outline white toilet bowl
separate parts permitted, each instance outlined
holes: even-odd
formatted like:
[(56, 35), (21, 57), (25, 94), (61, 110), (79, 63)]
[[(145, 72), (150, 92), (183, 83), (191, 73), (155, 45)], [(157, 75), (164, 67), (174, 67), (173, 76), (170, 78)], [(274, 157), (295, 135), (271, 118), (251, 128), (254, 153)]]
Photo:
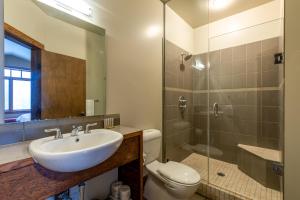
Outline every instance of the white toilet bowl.
[(144, 191), (144, 195), (147, 200), (186, 200), (193, 196), (199, 186), (200, 182), (200, 176), (195, 170), (180, 163), (175, 162), (171, 161), (167, 163), (161, 163), (156, 160), (146, 166), (149, 175), (145, 185)]
[(198, 172), (191, 168), (181, 163), (170, 161), (166, 163), (162, 163), (157, 161), (159, 157), (161, 146), (161, 133), (159, 130), (152, 129), (143, 131), (144, 145), (144, 151), (146, 170), (148, 177), (145, 185), (144, 192), (144, 197), (148, 200), (187, 200), (193, 196), (200, 184), (200, 176)]

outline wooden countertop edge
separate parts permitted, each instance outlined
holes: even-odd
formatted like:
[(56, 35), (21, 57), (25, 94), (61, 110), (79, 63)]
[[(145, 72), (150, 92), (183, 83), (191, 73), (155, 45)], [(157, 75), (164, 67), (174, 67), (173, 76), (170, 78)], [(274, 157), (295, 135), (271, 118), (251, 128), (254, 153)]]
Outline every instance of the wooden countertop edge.
[[(18, 169), (24, 167), (35, 164), (34, 160), (30, 157), (28, 158), (22, 159), (14, 161), (8, 163), (0, 164), (0, 174), (3, 173)], [(142, 131), (137, 131), (135, 132), (129, 133), (124, 135), (124, 139), (128, 139), (133, 137), (140, 136), (142, 135)]]
[(13, 161), (8, 163), (2, 164), (0, 166), (0, 174), (3, 173), (18, 169), (24, 167), (31, 165), (33, 165), (35, 163), (33, 159), (31, 157), (29, 158)]

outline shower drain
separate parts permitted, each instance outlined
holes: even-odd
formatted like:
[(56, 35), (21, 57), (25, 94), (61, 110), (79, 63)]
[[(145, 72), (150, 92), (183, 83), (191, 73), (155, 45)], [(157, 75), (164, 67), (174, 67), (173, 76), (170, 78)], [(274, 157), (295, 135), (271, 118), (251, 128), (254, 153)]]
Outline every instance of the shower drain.
[(217, 175), (223, 177), (225, 176), (225, 173), (221, 172), (218, 172)]

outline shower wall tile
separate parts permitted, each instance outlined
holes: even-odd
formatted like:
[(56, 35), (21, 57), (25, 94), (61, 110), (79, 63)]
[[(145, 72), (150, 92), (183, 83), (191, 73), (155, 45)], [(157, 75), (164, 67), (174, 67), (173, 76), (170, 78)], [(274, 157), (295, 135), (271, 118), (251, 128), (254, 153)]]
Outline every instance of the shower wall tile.
[(261, 56), (259, 56), (255, 58), (248, 58), (246, 61), (246, 65), (247, 73), (254, 73), (254, 72), (256, 73), (261, 72), (262, 60)]
[(233, 89), (238, 88), (246, 88), (246, 74), (240, 74), (236, 75), (233, 75), (232, 78), (232, 87)]
[(261, 72), (249, 72), (248, 74), (247, 72), (246, 83), (247, 88), (256, 88), (261, 87)]
[(251, 92), (246, 92), (246, 104), (249, 105), (261, 105), (261, 91), (249, 91)]
[(267, 122), (263, 122), (262, 125), (262, 137), (276, 139), (280, 138), (279, 137), (280, 126), (279, 123)]
[(262, 74), (262, 87), (278, 87), (279, 85), (279, 75), (278, 68), (274, 68), (276, 69), (268, 71), (263, 71)]
[(233, 75), (240, 74), (246, 74), (246, 65), (247, 67), (246, 59), (239, 60), (235, 60), (234, 58), (232, 65), (232, 73)]
[(275, 106), (274, 107), (272, 106), (265, 106), (263, 107), (262, 108), (262, 121), (265, 122), (275, 122), (279, 123), (280, 121), (280, 108)]
[(272, 70), (277, 69), (277, 65), (274, 64), (274, 54), (272, 55), (263, 55), (262, 58), (262, 71), (268, 71)]
[(279, 52), (280, 50), (280, 45), (279, 47), (280, 39), (279, 37), (275, 37), (277, 38), (273, 38), (265, 40), (262, 41), (262, 54), (265, 54), (274, 55), (274, 54)]
[(262, 106), (279, 106), (279, 91), (262, 91)]
[[(179, 161), (187, 156), (188, 152), (181, 147), (192, 142), (193, 142), (194, 129), (193, 125), (194, 117), (194, 112), (193, 101), (197, 99), (197, 101), (199, 96), (195, 97), (192, 92), (193, 88), (197, 88), (199, 90), (207, 89), (207, 79), (206, 70), (200, 71), (193, 68), (192, 66), (194, 59), (198, 59), (201, 63), (206, 64), (206, 56), (193, 56), (189, 61), (183, 61), (184, 66), (182, 63), (181, 52), (189, 53), (168, 41), (166, 43), (166, 55), (165, 78), (165, 86), (168, 87), (165, 91), (164, 118), (164, 134), (166, 134), (167, 156), (168, 159)], [(182, 112), (179, 108), (178, 104), (179, 104), (178, 100), (180, 96), (184, 96), (187, 101), (187, 108)]]
[[(179, 53), (184, 52), (184, 50), (167, 41), (166, 70), (166, 86), (176, 90), (166, 91), (165, 95), (165, 130), (171, 141), (168, 141), (168, 146), (182, 156), (186, 153), (180, 149), (185, 142), (192, 144), (207, 144), (208, 138), (207, 130), (210, 129), (210, 140), (211, 144), (223, 151), (222, 160), (235, 163), (237, 160), (237, 143), (245, 144), (270, 148), (279, 148), (279, 143), (283, 130), (281, 125), (282, 121), (282, 111), (283, 104), (279, 97), (282, 93), (272, 87), (279, 87), (283, 80), (283, 65), (274, 65), (274, 54), (280, 52), (279, 41), (279, 37), (252, 43), (230, 48), (217, 50), (206, 54), (194, 55), (191, 60), (184, 62), (186, 70), (180, 71), (181, 58)], [(210, 117), (210, 125), (208, 128), (208, 96), (210, 110), (212, 110), (212, 105), (217, 102), (222, 113), (219, 118)], [(178, 97), (184, 95), (188, 101), (188, 107), (183, 116), (178, 108)], [(194, 60), (197, 60), (206, 65), (209, 58), (209, 70), (198, 70), (192, 67)], [(171, 153), (176, 157), (172, 150), (166, 150)], [(181, 139), (174, 139), (175, 135)], [(186, 92), (179, 90), (183, 88)], [(210, 89), (209, 95), (206, 91)], [(185, 127), (183, 131), (180, 127)]]
[(222, 49), (220, 53), (220, 55), (221, 65), (225, 63), (232, 63), (232, 58), (233, 52), (232, 48), (228, 48), (226, 49)]
[(262, 50), (262, 42), (260, 41), (252, 43), (251, 43), (247, 45), (246, 49), (247, 55), (247, 59), (255, 59), (261, 56)]
[(232, 50), (232, 55), (233, 61), (236, 60), (240, 61), (241, 60), (245, 61), (246, 59), (246, 45), (240, 45), (242, 46), (233, 47)]

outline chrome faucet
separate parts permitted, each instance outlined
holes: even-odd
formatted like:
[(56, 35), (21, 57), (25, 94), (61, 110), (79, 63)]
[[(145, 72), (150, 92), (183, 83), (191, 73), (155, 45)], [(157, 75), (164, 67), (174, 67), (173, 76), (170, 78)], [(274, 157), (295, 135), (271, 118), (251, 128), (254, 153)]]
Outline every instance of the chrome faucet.
[(62, 139), (63, 137), (63, 136), (60, 129), (58, 128), (54, 128), (52, 129), (45, 129), (44, 132), (47, 133), (56, 132), (56, 135), (53, 137), (56, 139)]
[(85, 134), (90, 133), (91, 133), (90, 128), (91, 127), (98, 125), (96, 124), (98, 123), (93, 123), (91, 124), (87, 124), (86, 126), (84, 134), (85, 132)]
[(72, 127), (73, 128), (71, 134), (72, 138), (74, 136), (78, 136), (78, 132), (83, 130), (83, 127), (81, 126), (76, 127), (74, 124)]

